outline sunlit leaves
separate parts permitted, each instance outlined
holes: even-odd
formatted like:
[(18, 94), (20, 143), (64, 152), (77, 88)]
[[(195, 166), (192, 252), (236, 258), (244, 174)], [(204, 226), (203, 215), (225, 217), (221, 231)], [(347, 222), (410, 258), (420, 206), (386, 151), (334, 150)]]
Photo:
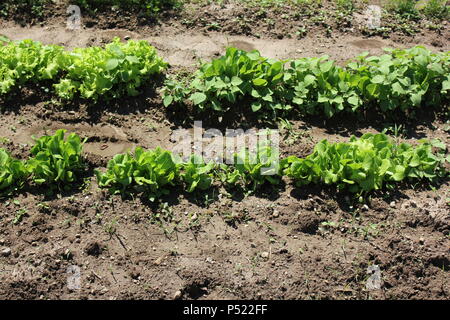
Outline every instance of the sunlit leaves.
[(360, 138), (352, 137), (349, 142), (337, 143), (330, 143), (326, 140), (321, 141), (314, 149), (313, 153), (304, 159), (293, 156), (283, 159), (284, 174), (294, 179), (299, 186), (312, 183), (335, 184), (341, 189), (347, 189), (352, 193), (367, 192), (385, 187), (392, 187), (394, 182), (399, 182), (405, 179), (421, 179), (425, 178), (431, 180), (437, 177), (441, 169), (441, 165), (445, 160), (442, 152), (434, 153), (431, 147), (436, 146), (445, 149), (443, 142), (435, 141), (431, 143), (425, 142), (416, 147), (403, 143), (398, 145), (394, 143), (384, 134), (365, 134)]

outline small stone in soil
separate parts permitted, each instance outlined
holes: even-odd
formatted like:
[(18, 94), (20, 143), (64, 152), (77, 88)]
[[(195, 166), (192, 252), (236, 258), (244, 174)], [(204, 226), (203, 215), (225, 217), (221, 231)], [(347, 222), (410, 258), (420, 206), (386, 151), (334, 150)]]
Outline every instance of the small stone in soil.
[(10, 248), (6, 248), (1, 251), (1, 256), (8, 257), (10, 254), (11, 256), (11, 250)]
[(173, 297), (174, 300), (177, 300), (181, 298), (182, 297), (182, 293), (179, 289), (178, 291), (176, 291)]

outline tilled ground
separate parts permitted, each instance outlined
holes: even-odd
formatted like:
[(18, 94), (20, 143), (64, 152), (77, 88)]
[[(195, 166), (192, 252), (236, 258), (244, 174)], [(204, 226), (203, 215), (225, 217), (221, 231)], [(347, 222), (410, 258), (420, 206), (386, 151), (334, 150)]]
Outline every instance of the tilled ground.
[[(287, 179), (278, 189), (268, 187), (248, 197), (238, 191), (231, 194), (216, 186), (205, 194), (188, 194), (174, 190), (157, 204), (140, 198), (121, 199), (97, 188), (93, 170), (105, 168), (108, 159), (135, 146), (173, 148), (172, 132), (182, 127), (192, 129), (192, 123), (183, 121), (184, 115), (170, 115), (162, 108), (157, 93), (151, 90), (139, 98), (120, 101), (110, 105), (85, 106), (81, 105), (64, 106), (48, 102), (51, 98), (30, 92), (22, 92), (19, 99), (3, 103), (0, 121), (0, 145), (22, 160), (28, 156), (33, 135), (37, 136), (63, 128), (87, 138), (85, 183), (62, 195), (46, 196), (46, 191), (38, 188), (26, 189), (11, 199), (2, 199), (0, 205), (0, 298), (11, 299), (448, 299), (450, 291), (448, 278), (450, 250), (449, 182), (444, 182), (431, 190), (420, 185), (402, 185), (396, 191), (375, 193), (368, 205), (354, 204), (346, 194), (336, 194), (332, 188), (314, 187), (295, 188)], [(332, 39), (311, 36), (305, 39), (260, 39), (220, 34), (181, 33), (169, 28), (156, 35), (138, 31), (87, 29), (73, 33), (58, 25), (24, 28), (3, 22), (1, 33), (15, 39), (29, 38), (71, 47), (103, 44), (115, 36), (148, 39), (175, 68), (194, 69), (196, 58), (209, 59), (222, 53), (227, 43), (247, 49), (258, 49), (266, 56), (281, 58), (326, 54), (342, 62), (366, 49), (377, 55), (383, 46), (410, 47), (416, 42), (401, 43), (381, 38), (364, 39), (348, 35)], [(341, 119), (325, 122), (314, 118), (294, 122), (294, 132), (282, 138), (281, 151), (283, 155), (307, 156), (319, 140), (346, 141), (350, 135), (381, 131), (386, 122), (381, 119), (367, 120)], [(428, 114), (415, 122), (405, 122), (402, 139), (415, 144), (419, 138), (438, 138), (449, 144), (448, 124), (441, 118)], [(371, 275), (367, 269), (375, 264), (381, 269), (381, 289), (368, 291), (365, 284)], [(80, 271), (80, 289), (69, 289), (74, 267)], [(241, 123), (245, 128), (262, 126), (249, 121)], [(448, 45), (436, 47), (429, 43), (432, 50), (449, 50)]]

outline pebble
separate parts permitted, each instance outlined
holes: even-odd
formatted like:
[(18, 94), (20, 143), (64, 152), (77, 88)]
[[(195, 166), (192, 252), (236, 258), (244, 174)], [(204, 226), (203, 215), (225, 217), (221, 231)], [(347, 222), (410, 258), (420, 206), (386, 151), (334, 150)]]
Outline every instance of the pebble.
[(177, 300), (181, 298), (182, 297), (182, 293), (179, 289), (178, 291), (176, 291), (173, 297), (174, 300)]
[(274, 210), (272, 216), (276, 218), (277, 217), (279, 217), (279, 211), (278, 210)]
[(260, 255), (262, 258), (268, 258), (269, 257), (269, 253), (267, 252), (261, 252)]
[(397, 207), (396, 206), (396, 202), (394, 201), (393, 201), (390, 203), (390, 207), (393, 208)]
[(6, 248), (2, 250), (1, 253), (2, 256), (7, 257), (10, 255), (11, 255), (11, 250), (10, 248)]
[(362, 207), (362, 208), (364, 211), (368, 211), (369, 209), (368, 205), (366, 204), (365, 203)]

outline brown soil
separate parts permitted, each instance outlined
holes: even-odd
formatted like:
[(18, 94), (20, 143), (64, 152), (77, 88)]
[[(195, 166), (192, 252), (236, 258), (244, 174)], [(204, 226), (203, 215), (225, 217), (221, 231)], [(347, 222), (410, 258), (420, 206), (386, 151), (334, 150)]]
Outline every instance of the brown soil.
[[(238, 191), (231, 194), (220, 188), (213, 189), (206, 194), (188, 194), (174, 190), (159, 202), (170, 205), (164, 208), (143, 198), (122, 199), (98, 189), (93, 173), (94, 168), (102, 170), (112, 155), (137, 146), (173, 148), (171, 133), (181, 127), (192, 128), (192, 123), (167, 114), (155, 92), (108, 106), (60, 106), (25, 91), (18, 101), (2, 102), (0, 124), (0, 145), (22, 159), (28, 156), (32, 135), (38, 136), (63, 128), (87, 138), (85, 156), (88, 167), (85, 184), (58, 196), (45, 196), (46, 191), (38, 188), (26, 189), (14, 197), (0, 201), (0, 299), (355, 299), (448, 299), (450, 294), (449, 273), (450, 246), (449, 181), (444, 181), (432, 191), (420, 185), (405, 185), (394, 191), (375, 193), (367, 206), (353, 203), (346, 194), (336, 194), (333, 189), (318, 187), (295, 188), (288, 180), (278, 189), (268, 187), (248, 197)], [(384, 47), (408, 47), (420, 43), (434, 50), (449, 50), (449, 43), (443, 35), (429, 34), (401, 43), (392, 39), (362, 38), (357, 35), (344, 34), (331, 38), (310, 34), (302, 39), (274, 39), (269, 36), (259, 38), (221, 33), (192, 31), (164, 25), (151, 32), (145, 27), (107, 30), (89, 27), (76, 33), (66, 30), (59, 23), (25, 28), (0, 20), (1, 33), (14, 39), (28, 38), (70, 47), (96, 45), (107, 42), (115, 36), (149, 40), (174, 67), (194, 69), (198, 58), (206, 60), (221, 54), (226, 44), (246, 49), (259, 49), (266, 57), (283, 58), (327, 54), (341, 63), (364, 50), (378, 55)], [(382, 131), (384, 120), (359, 121), (344, 118), (326, 122), (313, 119), (293, 122), (297, 137), (286, 135), (281, 144), (281, 154), (307, 155), (318, 141), (325, 138), (331, 141), (346, 141), (351, 134)], [(420, 138), (439, 138), (449, 144), (448, 123), (428, 113), (417, 121), (406, 122), (403, 140), (413, 143)], [(367, 268), (377, 264), (383, 273), (381, 290), (366, 290)], [(78, 266), (81, 270), (81, 289), (68, 289), (67, 282), (69, 266)], [(12, 223), (21, 212), (23, 217), (17, 224)]]

